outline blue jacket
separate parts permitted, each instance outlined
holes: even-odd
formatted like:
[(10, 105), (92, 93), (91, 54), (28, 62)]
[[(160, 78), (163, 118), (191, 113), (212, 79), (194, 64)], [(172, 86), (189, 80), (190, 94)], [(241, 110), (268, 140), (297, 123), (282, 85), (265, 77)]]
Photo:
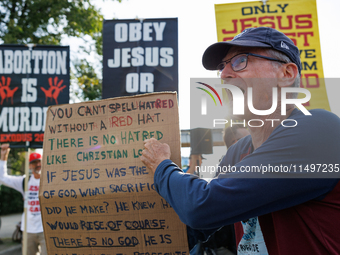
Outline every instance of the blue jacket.
[[(243, 138), (229, 149), (221, 164), (235, 166), (235, 172), (223, 174), (209, 182), (184, 173), (170, 160), (163, 161), (158, 167), (154, 176), (156, 190), (175, 210), (182, 222), (194, 229), (198, 229), (208, 234), (222, 226), (296, 206), (311, 200), (321, 201), (337, 185), (340, 175), (340, 120), (336, 115), (324, 110), (311, 110), (312, 116), (306, 116), (296, 108), (288, 118), (297, 121), (297, 126), (291, 127), (278, 126), (261, 146), (252, 152), (251, 136)], [(259, 169), (263, 169), (263, 166), (289, 169), (291, 171), (282, 173), (240, 172), (246, 168), (250, 169), (255, 166)]]

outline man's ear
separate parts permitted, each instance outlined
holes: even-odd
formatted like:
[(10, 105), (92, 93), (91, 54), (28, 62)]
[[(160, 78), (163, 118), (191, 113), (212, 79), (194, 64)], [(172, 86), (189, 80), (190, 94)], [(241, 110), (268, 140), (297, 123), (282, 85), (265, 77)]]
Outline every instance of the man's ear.
[(298, 70), (297, 66), (293, 63), (285, 63), (287, 64), (283, 64), (280, 69), (281, 71), (281, 76), (278, 83), (279, 87), (287, 87), (291, 86), (294, 82), (298, 74)]

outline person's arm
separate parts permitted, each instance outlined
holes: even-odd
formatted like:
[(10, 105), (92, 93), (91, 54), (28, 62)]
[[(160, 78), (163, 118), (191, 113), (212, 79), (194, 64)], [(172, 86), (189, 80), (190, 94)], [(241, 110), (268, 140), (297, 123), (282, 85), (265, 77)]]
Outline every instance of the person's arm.
[[(235, 169), (240, 173), (230, 174), (221, 174), (218, 179), (213, 179), (209, 183), (204, 180), (185, 175), (181, 171), (169, 158), (158, 158), (159, 152), (168, 147), (154, 139), (145, 141), (145, 148), (141, 159), (155, 174), (154, 178), (156, 190), (174, 209), (184, 223), (195, 229), (207, 229), (216, 228), (253, 217), (276, 211), (303, 203), (312, 199), (320, 200), (334, 188), (340, 179), (324, 178), (320, 179), (312, 178), (316, 173), (309, 172), (306, 179), (306, 173), (285, 173), (278, 179), (269, 178), (257, 175), (253, 178), (240, 170), (244, 167), (263, 166), (293, 166), (302, 167), (325, 163), (339, 168), (340, 137), (338, 136), (336, 127), (340, 126), (339, 119), (331, 116), (321, 120), (318, 111), (313, 111), (313, 118), (304, 119), (294, 116), (300, 124), (295, 128), (278, 127), (271, 135), (268, 140), (252, 153), (236, 164)], [(148, 148), (157, 146), (158, 152), (153, 154)], [(334, 125), (323, 125), (325, 121)], [(323, 111), (322, 116), (331, 114)], [(321, 135), (319, 130), (323, 130), (325, 135)], [(213, 216), (211, 212), (221, 212)], [(153, 166), (147, 163), (154, 162)], [(232, 149), (227, 153), (233, 153)]]
[(250, 218), (286, 208), (314, 199), (331, 191), (338, 181), (335, 179), (259, 179), (251, 178), (247, 179), (231, 178), (222, 178), (214, 179), (209, 182), (198, 178), (193, 178), (189, 175), (184, 175), (176, 165), (169, 160), (164, 160), (157, 168), (154, 178), (156, 190), (174, 209), (179, 216), (182, 222), (195, 229), (211, 229), (216, 228)]
[(3, 144), (0, 146), (1, 150), (1, 154), (0, 159), (3, 161), (7, 161), (10, 149), (9, 146), (9, 144)]
[(2, 144), (1, 146), (0, 165), (0, 182), (4, 185), (12, 188), (18, 191), (23, 195), (23, 186), (22, 184), (24, 176), (12, 176), (7, 174), (7, 161), (10, 149), (9, 148), (9, 144)]

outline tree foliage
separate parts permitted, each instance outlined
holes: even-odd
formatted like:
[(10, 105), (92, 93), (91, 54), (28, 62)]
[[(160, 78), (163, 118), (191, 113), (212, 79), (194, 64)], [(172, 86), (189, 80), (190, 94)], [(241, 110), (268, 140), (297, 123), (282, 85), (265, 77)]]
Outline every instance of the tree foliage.
[(99, 99), (101, 96), (101, 81), (96, 72), (95, 68), (91, 69), (91, 65), (86, 59), (86, 54), (94, 52), (100, 56), (102, 55), (102, 34), (103, 16), (98, 8), (89, 0), (0, 0), (0, 39), (6, 44), (26, 44), (30, 43), (44, 45), (59, 45), (64, 36), (82, 38), (88, 46), (81, 48), (79, 55), (85, 56), (81, 59), (74, 60), (72, 72), (75, 72), (72, 76), (83, 92), (83, 99), (88, 100)]
[(11, 188), (1, 185), (0, 188), (0, 195), (1, 193), (0, 202), (0, 215), (4, 215), (23, 212), (23, 198), (20, 192), (17, 191)]
[(81, 97), (85, 100), (94, 100), (100, 98), (101, 98), (102, 88), (101, 81), (96, 74), (95, 68), (85, 59), (81, 59), (80, 61), (75, 63), (74, 65), (76, 70), (76, 74), (75, 74), (79, 84), (82, 91), (82, 95), (79, 95), (79, 92), (75, 91), (75, 94), (78, 98)]
[[(23, 198), (20, 192), (17, 191), (4, 185), (0, 185), (0, 215), (4, 215), (14, 213), (19, 213), (23, 211)], [(25, 158), (24, 149), (11, 149), (10, 154), (8, 160), (8, 164), (9, 174), (14, 175), (24, 175), (24, 166)]]

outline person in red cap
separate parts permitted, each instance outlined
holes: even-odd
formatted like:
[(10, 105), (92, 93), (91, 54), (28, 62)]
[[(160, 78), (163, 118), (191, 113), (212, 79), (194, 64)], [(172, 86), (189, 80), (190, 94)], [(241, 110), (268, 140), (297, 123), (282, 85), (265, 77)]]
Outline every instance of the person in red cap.
[[(28, 201), (24, 202), (28, 204), (27, 217), (27, 255), (35, 255), (39, 250), (39, 244), (40, 246), (40, 255), (47, 255), (47, 253), (43, 230), (41, 214), (39, 200), (39, 188), (40, 182), (41, 164), (42, 156), (38, 153), (34, 152), (30, 154), (29, 161), (29, 169), (32, 174), (28, 181), (28, 186), (29, 196), (27, 196)], [(16, 190), (20, 192), (24, 196), (24, 188), (25, 176), (12, 176), (7, 174), (7, 159), (10, 151), (9, 144), (2, 144), (1, 147), (0, 170), (0, 180), (3, 184)], [(21, 223), (21, 230), (24, 231), (24, 214), (23, 214)]]

